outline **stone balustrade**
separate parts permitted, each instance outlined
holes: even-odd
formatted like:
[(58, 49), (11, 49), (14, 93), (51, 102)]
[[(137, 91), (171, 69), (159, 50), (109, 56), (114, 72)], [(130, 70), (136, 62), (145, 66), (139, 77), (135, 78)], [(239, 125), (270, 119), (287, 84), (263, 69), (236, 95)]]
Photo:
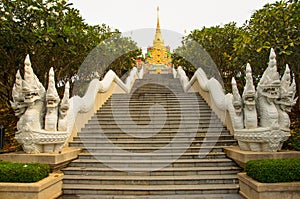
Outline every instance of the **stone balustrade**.
[(195, 73), (190, 81), (181, 67), (178, 67), (177, 71), (173, 72), (180, 81), (183, 87), (186, 92), (199, 92), (220, 118), (227, 126), (238, 141), (239, 147), (243, 150), (272, 152), (280, 150), (284, 141), (290, 136), (290, 120), (288, 114), (291, 110), (291, 107), (296, 104), (295, 92), (296, 94), (295, 78), (292, 81), (288, 65), (281, 79), (280, 79), (277, 70), (276, 56), (274, 50), (271, 49), (268, 66), (262, 76), (256, 88), (253, 83), (251, 68), (250, 64), (247, 64), (246, 71), (246, 82), (243, 93), (241, 97), (237, 88), (235, 78), (232, 79), (232, 94), (230, 93), (225, 95), (224, 90), (220, 83), (214, 78), (208, 79), (204, 71), (200, 67)]
[(64, 98), (60, 99), (55, 86), (55, 75), (52, 67), (49, 72), (49, 82), (47, 92), (34, 73), (30, 61), (29, 55), (27, 55), (25, 60), (24, 79), (21, 76), (19, 70), (16, 75), (16, 80), (12, 91), (13, 101), (11, 101), (11, 105), (15, 112), (15, 115), (20, 118), (17, 124), (17, 130), (15, 138), (21, 143), (23, 148), (26, 153), (45, 153), (60, 152), (62, 148), (83, 126), (95, 111), (109, 98), (112, 93), (129, 93), (134, 82), (138, 78), (143, 76), (143, 72), (139, 74), (136, 67), (132, 69), (124, 84), (120, 79), (112, 70), (108, 71), (102, 81), (95, 79), (91, 81), (87, 90), (83, 97), (75, 96), (69, 99), (69, 82), (65, 86)]

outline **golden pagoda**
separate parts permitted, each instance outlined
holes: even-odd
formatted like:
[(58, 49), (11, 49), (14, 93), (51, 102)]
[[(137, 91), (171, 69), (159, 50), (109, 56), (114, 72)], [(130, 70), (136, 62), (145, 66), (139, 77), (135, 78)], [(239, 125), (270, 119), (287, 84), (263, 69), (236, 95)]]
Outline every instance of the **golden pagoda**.
[(161, 73), (164, 68), (166, 69), (170, 68), (171, 64), (171, 59), (170, 48), (169, 46), (165, 46), (160, 27), (159, 14), (159, 7), (157, 7), (157, 24), (155, 36), (153, 42), (153, 46), (147, 48), (146, 61), (146, 63), (148, 63), (149, 68), (155, 69), (156, 73)]

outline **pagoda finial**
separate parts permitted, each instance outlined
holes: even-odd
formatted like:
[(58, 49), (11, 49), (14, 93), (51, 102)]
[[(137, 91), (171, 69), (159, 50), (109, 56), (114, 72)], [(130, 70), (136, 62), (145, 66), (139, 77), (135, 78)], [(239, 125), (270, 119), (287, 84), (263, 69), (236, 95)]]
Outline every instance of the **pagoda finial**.
[(158, 5), (157, 7), (157, 29), (160, 29), (159, 14), (159, 11), (160, 9)]
[(164, 42), (162, 36), (162, 34), (160, 28), (159, 13), (159, 6), (157, 6), (157, 24), (155, 37), (153, 43), (153, 47), (157, 49), (165, 49)]

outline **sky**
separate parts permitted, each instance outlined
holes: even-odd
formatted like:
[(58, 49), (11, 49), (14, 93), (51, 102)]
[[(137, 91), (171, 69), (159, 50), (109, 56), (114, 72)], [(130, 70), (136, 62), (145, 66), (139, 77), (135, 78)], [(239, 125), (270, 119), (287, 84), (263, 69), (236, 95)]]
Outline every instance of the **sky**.
[[(178, 45), (179, 40), (183, 35), (187, 35), (190, 31), (204, 27), (208, 27), (225, 24), (234, 21), (240, 26), (247, 20), (249, 20), (254, 11), (261, 8), (267, 3), (273, 3), (277, 0), (183, 0), (98, 0), (69, 0), (73, 5), (74, 8), (79, 9), (82, 16), (88, 24), (95, 25), (104, 23), (110, 27), (118, 29), (126, 35), (131, 35), (138, 42), (141, 47), (145, 48), (145, 46), (150, 45), (154, 36), (153, 30), (156, 26), (157, 6), (159, 6), (160, 23), (165, 43), (174, 48)], [(147, 40), (145, 34), (150, 37), (151, 39)]]

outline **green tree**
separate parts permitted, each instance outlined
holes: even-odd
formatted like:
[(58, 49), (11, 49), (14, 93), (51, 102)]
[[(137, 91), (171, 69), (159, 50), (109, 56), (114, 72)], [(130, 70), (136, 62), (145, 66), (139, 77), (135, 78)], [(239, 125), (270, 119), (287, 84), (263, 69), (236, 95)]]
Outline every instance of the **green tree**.
[[(10, 139), (13, 135), (15, 131), (16, 120), (10, 107), (9, 100), (11, 100), (12, 89), (15, 79), (15, 75), (18, 69), (23, 73), (24, 61), (26, 54), (30, 54), (33, 69), (42, 83), (46, 86), (47, 84), (48, 72), (50, 67), (54, 67), (56, 80), (70, 81), (78, 72), (78, 70), (88, 54), (98, 45), (112, 36), (119, 34), (119, 30), (113, 30), (105, 24), (93, 26), (88, 25), (81, 16), (78, 10), (71, 7), (67, 0), (2, 0), (0, 4), (0, 56), (1, 60), (0, 65), (0, 98), (1, 102), (0, 111), (1, 112), (0, 121), (7, 129)], [(59, 94), (63, 94), (63, 87), (60, 87)], [(134, 57), (134, 54), (129, 55)]]
[[(209, 75), (212, 71), (209, 72), (209, 68), (215, 65), (208, 61), (212, 59), (215, 64), (216, 65), (223, 80), (226, 91), (231, 91), (231, 77), (236, 75), (240, 73), (242, 69), (240, 65), (235, 65), (234, 48), (234, 42), (236, 38), (238, 38), (242, 31), (242, 29), (237, 27), (235, 23), (229, 23), (222, 26), (209, 27), (211, 28), (204, 27), (200, 30), (195, 30), (190, 33), (184, 40), (185, 46), (180, 47), (176, 49), (173, 58), (175, 65), (182, 64), (187, 68), (190, 68), (190, 66), (187, 67), (182, 58), (186, 59), (190, 54), (193, 60), (199, 60), (197, 61), (193, 61), (196, 67), (202, 67)], [(180, 58), (178, 54), (183, 51), (187, 52), (185, 56)], [(197, 43), (198, 44), (191, 44), (191, 40)], [(195, 52), (199, 52), (204, 51), (201, 53), (195, 54)], [(215, 70), (212, 74), (216, 74)], [(202, 50), (198, 49), (202, 47)], [(188, 45), (185, 44), (188, 43)]]
[(267, 4), (261, 9), (257, 10), (245, 24), (243, 28), (244, 30), (235, 41), (234, 48), (235, 55), (239, 61), (239, 63), (245, 63), (249, 62), (251, 65), (253, 70), (254, 80), (258, 81), (259, 77), (261, 76), (267, 65), (271, 46), (275, 49), (277, 56), (278, 69), (281, 75), (285, 69), (285, 64), (289, 64), (289, 65), (294, 73), (298, 91), (298, 96), (300, 96), (299, 90), (300, 86), (300, 78), (300, 34), (299, 30), (300, 26), (300, 3), (296, 2), (294, 3), (290, 3), (286, 1), (280, 1), (273, 4)]
[(13, 1), (5, 0), (0, 3), (0, 13), (1, 19), (0, 24), (1, 28), (0, 33), (0, 57), (2, 57), (0, 65), (0, 82), (1, 86), (0, 93), (2, 103), (7, 103), (11, 96), (11, 89), (14, 82), (15, 74), (18, 69), (23, 70), (23, 62), (26, 54), (30, 54), (33, 68), (42, 83), (45, 85), (47, 81), (47, 74), (50, 67), (54, 67), (57, 79), (64, 79), (72, 77), (77, 71), (87, 54), (99, 43), (114, 33), (109, 27), (103, 24), (102, 26), (90, 26), (84, 22), (78, 10), (71, 8), (67, 1), (63, 0), (50, 0), (46, 1), (40, 0), (17, 0)]
[(136, 63), (136, 58), (140, 56), (142, 52), (141, 48), (137, 47), (137, 44), (130, 38), (122, 36), (120, 32), (108, 38), (100, 44), (93, 49), (88, 55), (82, 64), (77, 74), (79, 78), (77, 80), (75, 85), (76, 89), (74, 90), (75, 94), (83, 96), (85, 92), (90, 81), (97, 73), (102, 79), (108, 70), (112, 70), (123, 80), (125, 80), (127, 76), (127, 72), (131, 70)]

